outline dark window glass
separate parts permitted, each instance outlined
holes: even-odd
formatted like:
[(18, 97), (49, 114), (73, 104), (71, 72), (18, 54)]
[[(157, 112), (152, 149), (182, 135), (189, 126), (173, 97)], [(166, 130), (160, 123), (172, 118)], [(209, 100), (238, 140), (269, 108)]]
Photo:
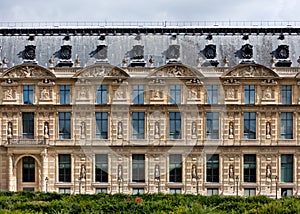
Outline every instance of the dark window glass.
[(281, 112), (281, 139), (293, 139), (293, 113), (291, 112)]
[(32, 85), (27, 85), (23, 86), (23, 100), (24, 104), (33, 104), (33, 100), (34, 88)]
[(34, 158), (27, 156), (22, 159), (22, 172), (23, 182), (35, 182), (35, 162)]
[(209, 182), (219, 182), (219, 155), (217, 154), (213, 154), (215, 155), (207, 155), (206, 168), (206, 181)]
[(250, 154), (246, 154), (245, 156), (244, 154), (244, 182), (256, 182), (256, 155), (254, 154), (255, 155)]
[(145, 182), (145, 155), (143, 154), (133, 154), (132, 157), (132, 182)]
[(181, 86), (179, 85), (171, 85), (170, 88), (170, 103), (173, 104), (181, 104)]
[(145, 127), (144, 129), (145, 123), (145, 116), (144, 112), (133, 112), (132, 115), (132, 138), (135, 139), (144, 139), (144, 135)]
[(181, 139), (181, 113), (179, 112), (170, 112), (169, 114), (170, 130), (169, 137), (172, 139)]
[(133, 103), (136, 104), (144, 104), (144, 86), (142, 85), (134, 85), (133, 88), (133, 94), (134, 98)]
[(96, 175), (95, 178), (96, 182), (108, 182), (108, 155), (106, 154), (96, 154), (95, 159), (95, 171)]
[(245, 85), (244, 88), (244, 100), (245, 104), (255, 104), (255, 89), (254, 85)]
[(172, 182), (182, 182), (182, 155), (180, 154), (172, 154), (170, 155), (169, 156), (169, 181)]
[(249, 139), (256, 139), (256, 113), (254, 112), (244, 112), (244, 138)]
[(219, 139), (219, 113), (217, 112), (209, 112), (207, 113), (206, 114), (206, 138), (209, 139)]
[(69, 112), (60, 112), (59, 115), (59, 138), (62, 139), (71, 139), (71, 113)]
[(207, 103), (210, 104), (218, 104), (218, 85), (208, 85), (207, 88)]
[(22, 133), (23, 137), (23, 138), (27, 138), (32, 139), (34, 138), (34, 113), (30, 112), (31, 113), (23, 112), (22, 115), (22, 119), (23, 135)]
[(68, 85), (64, 85), (60, 86), (60, 104), (70, 104), (70, 86)]
[(59, 182), (71, 182), (71, 155), (69, 154), (61, 154), (58, 156), (59, 160)]
[(103, 85), (99, 85), (101, 86), (97, 86), (96, 93), (96, 103), (99, 104), (107, 104), (107, 86)]
[(281, 155), (281, 182), (287, 182), (292, 183), (293, 181), (293, 155), (291, 154), (287, 155)]
[(282, 100), (282, 104), (292, 104), (292, 86), (290, 85), (283, 85), (282, 87), (281, 85)]
[(104, 139), (108, 139), (108, 113), (106, 112), (96, 112), (96, 138)]

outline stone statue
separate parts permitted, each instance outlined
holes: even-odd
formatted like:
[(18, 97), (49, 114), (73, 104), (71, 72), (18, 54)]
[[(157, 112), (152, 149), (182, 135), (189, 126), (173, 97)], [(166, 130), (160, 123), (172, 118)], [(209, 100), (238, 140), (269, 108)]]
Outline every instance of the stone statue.
[(195, 137), (197, 133), (197, 127), (196, 122), (192, 122), (192, 136), (194, 136)]
[(121, 181), (122, 179), (122, 165), (118, 165), (118, 180)]
[(84, 121), (82, 121), (80, 127), (80, 134), (81, 138), (83, 138), (84, 139), (86, 135), (86, 125)]
[(271, 87), (267, 87), (265, 91), (264, 92), (264, 98), (266, 99), (270, 99), (272, 96), (272, 92), (270, 88)]
[(233, 138), (234, 133), (234, 129), (233, 122), (230, 122), (229, 125), (229, 138)]
[(159, 166), (157, 163), (155, 166), (155, 179), (158, 180), (160, 179), (160, 173)]
[(50, 98), (50, 96), (49, 89), (45, 88), (43, 88), (41, 94), (41, 98), (45, 100), (51, 99)]
[(10, 122), (8, 122), (7, 136), (7, 138), (12, 138), (12, 123)]
[(271, 127), (270, 122), (267, 122), (266, 125), (266, 133), (267, 137), (270, 137), (271, 133)]
[(10, 100), (14, 99), (14, 95), (13, 90), (14, 89), (10, 88), (6, 90), (5, 93), (5, 98), (6, 100)]
[(49, 130), (47, 121), (44, 125), (44, 138), (49, 138)]
[(266, 177), (267, 179), (271, 179), (272, 174), (271, 170), (271, 166), (268, 164), (266, 168)]
[(234, 179), (234, 168), (232, 164), (230, 164), (229, 169), (229, 178)]
[(86, 167), (83, 163), (81, 166), (80, 174), (80, 178), (82, 179), (86, 179)]
[(159, 122), (155, 122), (155, 133), (154, 131), (155, 138), (158, 138), (160, 134), (160, 131)]
[(120, 120), (118, 123), (118, 127), (117, 132), (118, 138), (122, 138), (123, 134), (123, 130), (122, 123)]
[(197, 168), (195, 164), (193, 164), (192, 167), (192, 177), (193, 179), (197, 179)]
[(235, 97), (235, 91), (233, 87), (231, 87), (227, 89), (226, 94), (227, 98), (230, 99), (234, 99)]

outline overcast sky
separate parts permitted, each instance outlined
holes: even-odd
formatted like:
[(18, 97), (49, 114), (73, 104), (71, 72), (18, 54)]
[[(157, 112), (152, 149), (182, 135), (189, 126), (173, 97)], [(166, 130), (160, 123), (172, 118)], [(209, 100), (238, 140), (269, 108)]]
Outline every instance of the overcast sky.
[(229, 20), (234, 21), (238, 20), (242, 21), (279, 20), (300, 21), (300, 15), (299, 11), (300, 5), (300, 0), (147, 0), (149, 1), (141, 0), (68, 0), (1, 0), (0, 13), (1, 21), (71, 21), (166, 21), (204, 21), (220, 21), (218, 20), (227, 21)]

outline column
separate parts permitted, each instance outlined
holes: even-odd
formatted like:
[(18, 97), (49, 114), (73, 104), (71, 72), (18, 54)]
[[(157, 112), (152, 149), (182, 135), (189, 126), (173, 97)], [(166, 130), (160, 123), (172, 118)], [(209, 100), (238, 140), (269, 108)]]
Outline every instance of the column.
[(8, 183), (9, 181), (8, 185), (9, 183), (8, 190), (11, 191), (16, 191), (16, 176), (14, 172), (13, 159), (13, 154), (8, 154), (9, 158), (9, 166), (8, 171), (9, 169), (8, 175), (9, 173)]

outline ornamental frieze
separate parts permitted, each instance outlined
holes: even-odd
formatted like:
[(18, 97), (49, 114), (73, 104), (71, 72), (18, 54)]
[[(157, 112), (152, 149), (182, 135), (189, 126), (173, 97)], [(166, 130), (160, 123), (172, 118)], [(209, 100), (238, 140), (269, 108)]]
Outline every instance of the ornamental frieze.
[(47, 79), (55, 78), (55, 75), (50, 71), (45, 68), (42, 67), (37, 65), (18, 65), (20, 66), (11, 67), (13, 68), (7, 70), (3, 75), (2, 77), (5, 78), (40, 78)]

